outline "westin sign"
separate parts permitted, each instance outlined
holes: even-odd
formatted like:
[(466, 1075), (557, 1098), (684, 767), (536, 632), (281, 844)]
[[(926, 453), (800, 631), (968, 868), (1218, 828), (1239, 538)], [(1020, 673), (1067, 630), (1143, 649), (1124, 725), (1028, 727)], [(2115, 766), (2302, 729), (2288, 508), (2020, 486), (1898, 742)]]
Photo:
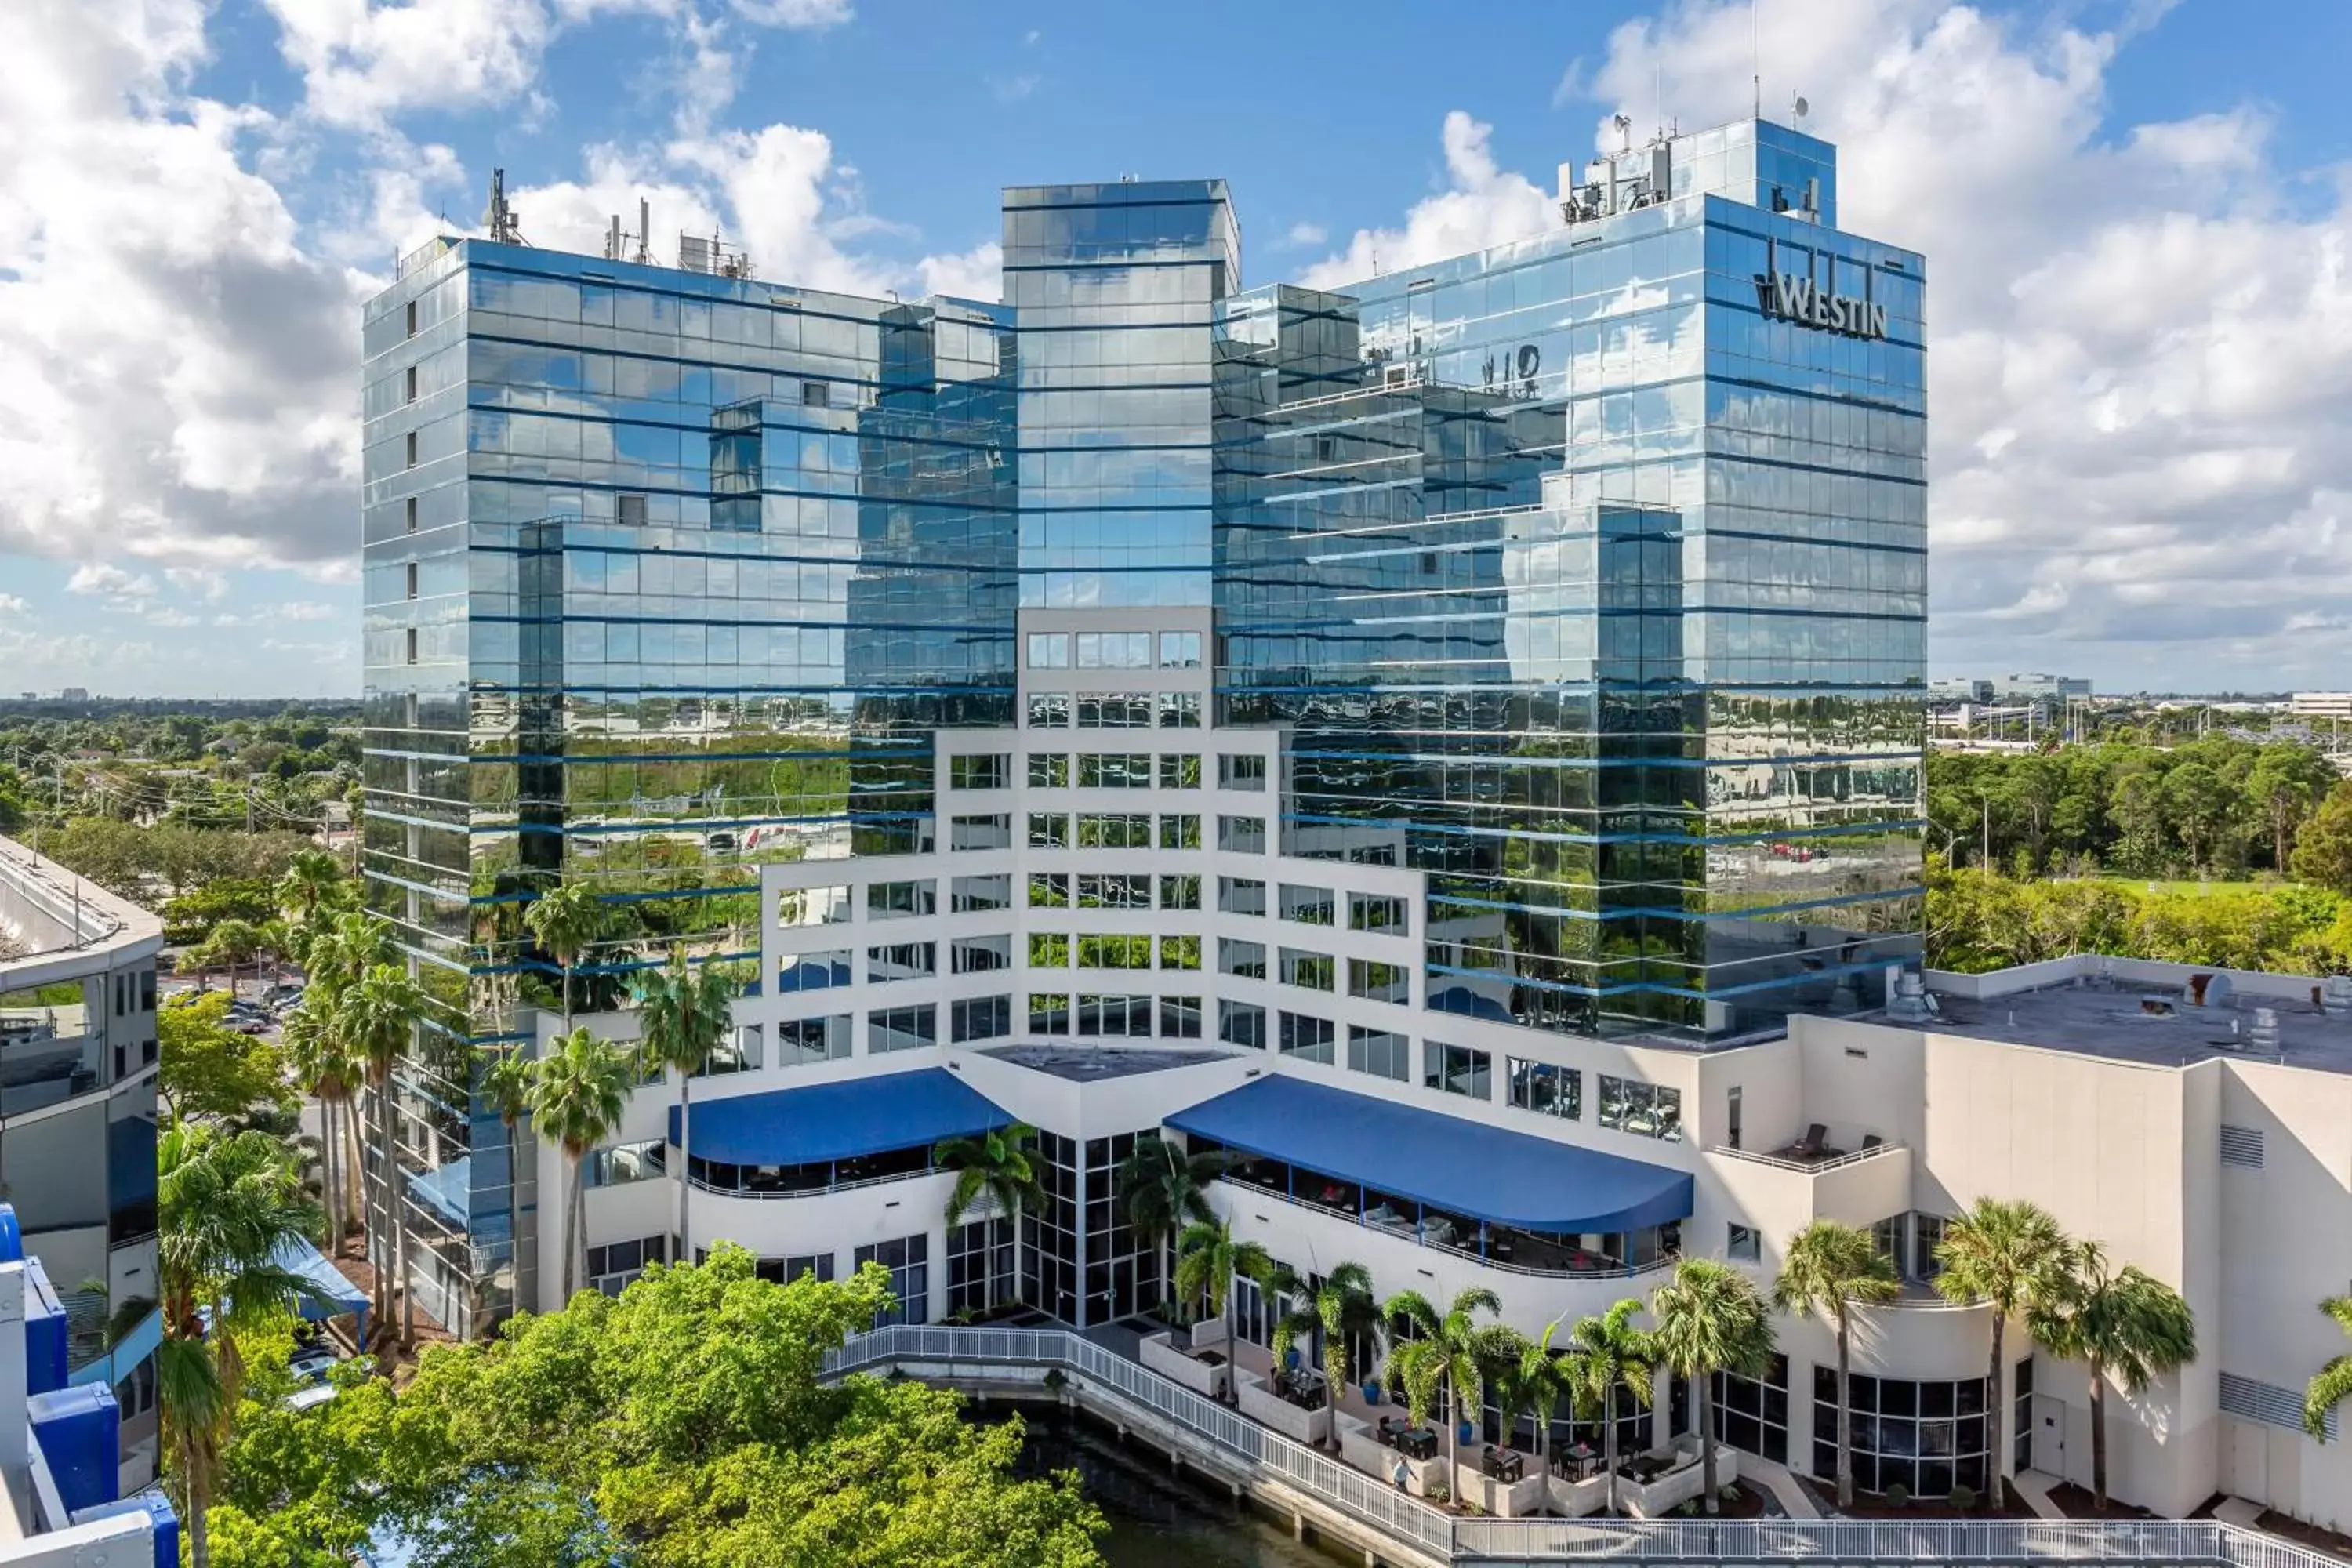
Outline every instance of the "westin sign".
[(1785, 272), (1758, 274), (1756, 280), (1762, 314), (1865, 340), (1883, 340), (1886, 334), (1886, 307), (1857, 297), (1828, 294), (1807, 278)]

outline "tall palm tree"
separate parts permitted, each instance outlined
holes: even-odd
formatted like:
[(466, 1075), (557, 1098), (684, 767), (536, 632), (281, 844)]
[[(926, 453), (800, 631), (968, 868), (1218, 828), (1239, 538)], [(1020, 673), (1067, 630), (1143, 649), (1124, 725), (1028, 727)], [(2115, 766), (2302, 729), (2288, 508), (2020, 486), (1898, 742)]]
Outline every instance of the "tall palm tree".
[(299, 931), (310, 935), (322, 929), (331, 916), (351, 907), (356, 889), (335, 855), (322, 850), (307, 850), (294, 856), (272, 889), (275, 904), (282, 918)]
[(2141, 1394), (2154, 1379), (2185, 1365), (2198, 1354), (2193, 1310), (2172, 1288), (2133, 1265), (2113, 1270), (2099, 1243), (2087, 1241), (2068, 1246), (2053, 1285), (2039, 1293), (2028, 1308), (2028, 1330), (2053, 1355), (2084, 1363), (2089, 1374), (2092, 1422), (2094, 1503), (2102, 1511), (2106, 1506), (2106, 1388), (2109, 1373), (2130, 1394)]
[(2030, 1202), (1980, 1197), (1964, 1215), (1948, 1224), (1936, 1251), (1940, 1271), (1935, 1284), (1947, 1299), (1958, 1303), (1984, 1302), (1990, 1310), (1987, 1424), (1992, 1443), (1994, 1485), (1987, 1488), (1987, 1508), (1998, 1507), (2001, 1500), (2000, 1480), (2013, 1476), (2013, 1446), (2004, 1438), (2010, 1403), (2004, 1358), (2005, 1328), (2010, 1319), (2027, 1312), (2055, 1279), (2066, 1258), (2066, 1238), (2053, 1215)]
[(643, 974), (635, 987), (640, 1019), (640, 1058), (646, 1065), (673, 1069), (677, 1072), (680, 1126), (677, 1178), (677, 1232), (682, 1246), (691, 1250), (687, 1173), (690, 1166), (690, 1077), (704, 1069), (732, 1027), (731, 1005), (742, 987), (738, 977), (727, 967), (707, 963), (698, 970), (689, 964), (683, 947), (673, 947), (667, 965)]
[(297, 927), (281, 917), (274, 917), (262, 922), (256, 930), (257, 952), (268, 960), (269, 978), (282, 978), (283, 964), (299, 957), (307, 943), (307, 937)]
[(1553, 1351), (1551, 1338), (1560, 1326), (1560, 1319), (1548, 1324), (1539, 1339), (1524, 1343), (1516, 1377), (1518, 1397), (1531, 1412), (1535, 1420), (1536, 1455), (1540, 1464), (1548, 1455), (1551, 1423), (1562, 1400), (1571, 1394), (1563, 1358)]
[(509, 1234), (520, 1236), (519, 1216), (520, 1179), (516, 1131), (528, 1109), (533, 1080), (533, 1065), (519, 1046), (509, 1046), (483, 1069), (480, 1079), (480, 1092), (483, 1101), (497, 1113), (504, 1131), (509, 1194)]
[(1692, 1391), (1691, 1411), (1701, 1433), (1706, 1512), (1718, 1513), (1715, 1431), (1709, 1403), (1712, 1375), (1719, 1370), (1756, 1380), (1766, 1375), (1776, 1346), (1769, 1309), (1748, 1274), (1717, 1260), (1687, 1257), (1676, 1264), (1671, 1280), (1654, 1292), (1652, 1309), (1660, 1359), (1673, 1373), (1685, 1378)]
[(1482, 1287), (1459, 1291), (1442, 1315), (1420, 1291), (1406, 1290), (1390, 1298), (1382, 1310), (1395, 1344), (1388, 1360), (1405, 1385), (1409, 1411), (1416, 1424), (1426, 1418), (1432, 1395), (1444, 1391), (1448, 1451), (1447, 1491), (1452, 1494), (1459, 1452), (1459, 1427), (1470, 1412), (1483, 1409), (1486, 1382), (1492, 1372), (1508, 1358), (1507, 1330), (1494, 1322), (1479, 1323), (1477, 1313), (1499, 1317), (1500, 1302), (1496, 1293)]
[(1615, 1514), (1618, 1505), (1616, 1393), (1622, 1387), (1642, 1409), (1651, 1407), (1659, 1353), (1651, 1332), (1634, 1325), (1631, 1320), (1644, 1307), (1638, 1298), (1618, 1300), (1601, 1315), (1582, 1317), (1573, 1325), (1560, 1373), (1580, 1414), (1589, 1419), (1598, 1417), (1602, 1426), (1604, 1468), (1607, 1475), (1607, 1512)]
[(621, 1120), (635, 1069), (629, 1053), (583, 1027), (559, 1037), (534, 1066), (528, 1110), (541, 1138), (559, 1145), (565, 1155), (568, 1184), (564, 1219), (563, 1296), (567, 1302), (579, 1288), (584, 1268), (584, 1211), (582, 1166), (586, 1155), (613, 1131)]
[(1790, 1237), (1773, 1290), (1774, 1306), (1796, 1317), (1819, 1316), (1834, 1325), (1838, 1357), (1838, 1384), (1836, 1484), (1839, 1507), (1851, 1507), (1853, 1500), (1850, 1397), (1851, 1332), (1855, 1308), (1889, 1302), (1900, 1293), (1900, 1283), (1892, 1263), (1877, 1251), (1870, 1233), (1833, 1220), (1815, 1220)]
[(1276, 1286), (1277, 1269), (1270, 1255), (1259, 1242), (1235, 1240), (1226, 1219), (1215, 1216), (1189, 1224), (1178, 1237), (1176, 1286), (1180, 1300), (1187, 1303), (1204, 1302), (1209, 1318), (1224, 1321), (1234, 1279), (1246, 1278), (1268, 1292)]
[(522, 921), (542, 950), (556, 961), (561, 971), (562, 1033), (569, 1035), (572, 1030), (574, 969), (590, 947), (610, 926), (608, 911), (586, 882), (563, 882), (526, 906)]
[(1114, 1192), (1118, 1205), (1139, 1241), (1160, 1259), (1163, 1278), (1172, 1275), (1167, 1252), (1178, 1231), (1185, 1225), (1214, 1217), (1205, 1194), (1206, 1184), (1223, 1174), (1230, 1161), (1221, 1152), (1187, 1153), (1164, 1137), (1143, 1137), (1114, 1173)]
[(199, 1568), (210, 1563), (206, 1510), (236, 1407), (244, 1371), (235, 1339), (236, 1331), (290, 1310), (316, 1290), (274, 1260), (280, 1247), (309, 1234), (317, 1215), (301, 1193), (301, 1179), (280, 1141), (256, 1131), (229, 1133), (201, 1124), (173, 1123), (158, 1140), (158, 1274), (163, 1332), (156, 1369), (182, 1515), (187, 1521), (191, 1560)]
[(1385, 1335), (1386, 1321), (1373, 1293), (1369, 1270), (1360, 1263), (1343, 1260), (1311, 1293), (1301, 1293), (1291, 1310), (1279, 1317), (1273, 1329), (1271, 1348), (1276, 1363), (1283, 1363), (1295, 1342), (1304, 1337), (1318, 1343), (1326, 1384), (1327, 1406), (1336, 1417), (1339, 1389), (1350, 1381), (1352, 1349), (1360, 1341), (1379, 1342)]
[(354, 1093), (366, 1070), (324, 1016), (304, 1005), (287, 1016), (280, 1039), (303, 1089), (318, 1101), (320, 1109), (323, 1192), (327, 1242), (331, 1254), (339, 1254), (347, 1226), (359, 1216), (358, 1172), (348, 1152), (357, 1145), (344, 1123), (352, 1114)]
[[(2324, 1443), (2327, 1435), (2327, 1415), (2352, 1394), (2352, 1352), (2331, 1358), (2307, 1385), (2305, 1410), (2305, 1430)], [(2333, 1296), (2323, 1300), (2318, 1308), (2347, 1335), (2352, 1335), (2352, 1296)]]
[(428, 1002), (422, 987), (398, 964), (383, 962), (367, 970), (341, 994), (333, 1026), (364, 1065), (375, 1112), (377, 1153), (389, 1272), (380, 1265), (374, 1280), (379, 1332), (392, 1331), (394, 1290), (397, 1288), (404, 1301), (397, 1328), (403, 1346), (414, 1344), (414, 1326), (406, 1302), (406, 1229), (396, 1143), (395, 1066), (403, 1051), (410, 1046)]
[[(1046, 1204), (1034, 1157), (1038, 1132), (1029, 1125), (1014, 1122), (978, 1136), (941, 1140), (933, 1150), (933, 1162), (940, 1169), (956, 1172), (957, 1178), (945, 1206), (945, 1224), (951, 1233), (985, 1197), (992, 1198), (1009, 1224), (1015, 1223), (1021, 1211), (1041, 1212)], [(991, 1309), (1003, 1303), (991, 1300), (987, 1304)]]

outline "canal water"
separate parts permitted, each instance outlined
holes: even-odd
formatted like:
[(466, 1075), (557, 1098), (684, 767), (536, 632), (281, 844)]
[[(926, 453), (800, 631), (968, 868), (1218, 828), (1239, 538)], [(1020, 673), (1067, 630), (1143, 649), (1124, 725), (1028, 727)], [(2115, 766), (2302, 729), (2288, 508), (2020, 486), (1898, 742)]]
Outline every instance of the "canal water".
[[(1334, 1563), (1361, 1561), (1293, 1540), (1287, 1526), (1234, 1500), (1223, 1487), (1205, 1484), (1192, 1473), (1174, 1471), (1165, 1455), (1137, 1440), (1121, 1441), (1112, 1428), (1055, 1405), (1023, 1403), (1015, 1407), (1027, 1426), (1022, 1468), (1032, 1476), (1066, 1468), (1076, 1471), (1087, 1495), (1108, 1517), (1111, 1530), (1099, 1544), (1109, 1568), (1331, 1568)], [(1000, 1402), (983, 1409), (966, 1405), (976, 1419), (1000, 1419), (1009, 1408)]]

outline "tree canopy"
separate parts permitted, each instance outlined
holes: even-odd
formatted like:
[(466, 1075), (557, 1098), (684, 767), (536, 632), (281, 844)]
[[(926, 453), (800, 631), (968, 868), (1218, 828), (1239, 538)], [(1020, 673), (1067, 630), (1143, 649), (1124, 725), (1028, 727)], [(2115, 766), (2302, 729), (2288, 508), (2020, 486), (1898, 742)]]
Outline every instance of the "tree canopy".
[(215, 1524), (215, 1556), (223, 1566), (333, 1562), (320, 1552), (379, 1532), (397, 1532), (415, 1548), (417, 1568), (541, 1568), (627, 1563), (638, 1568), (877, 1568), (912, 1563), (962, 1568), (1091, 1568), (1102, 1520), (1069, 1475), (1017, 1479), (1018, 1420), (978, 1427), (961, 1418), (957, 1395), (908, 1382), (852, 1377), (829, 1385), (817, 1380), (823, 1356), (888, 1302), (887, 1272), (871, 1264), (845, 1282), (762, 1282), (748, 1251), (723, 1242), (701, 1267), (652, 1267), (617, 1300), (583, 1292), (561, 1312), (514, 1318), (493, 1344), (429, 1347), (412, 1385), (396, 1395), (356, 1371), (338, 1373), (342, 1393), (315, 1411), (289, 1411), (274, 1388), (257, 1383), (226, 1468)]

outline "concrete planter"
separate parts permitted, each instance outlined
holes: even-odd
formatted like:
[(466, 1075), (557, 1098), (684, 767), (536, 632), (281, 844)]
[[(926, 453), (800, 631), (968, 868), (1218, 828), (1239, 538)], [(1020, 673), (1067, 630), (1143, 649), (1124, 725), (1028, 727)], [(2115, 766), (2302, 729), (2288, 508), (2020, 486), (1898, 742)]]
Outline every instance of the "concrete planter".
[(1607, 1479), (1605, 1472), (1597, 1472), (1582, 1480), (1573, 1482), (1556, 1475), (1549, 1476), (1546, 1482), (1551, 1510), (1563, 1518), (1583, 1518), (1598, 1513), (1605, 1507), (1607, 1500)]
[(1477, 1505), (1485, 1513), (1500, 1518), (1524, 1518), (1544, 1512), (1550, 1498), (1546, 1475), (1531, 1455), (1527, 1458), (1521, 1480), (1507, 1483), (1485, 1474), (1474, 1461), (1456, 1465), (1458, 1500)]
[(1231, 1371), (1230, 1363), (1209, 1365), (1173, 1345), (1170, 1333), (1160, 1333), (1141, 1341), (1139, 1355), (1143, 1365), (1181, 1385), (1211, 1399), (1221, 1397)]
[[(1620, 1501), (1628, 1512), (1638, 1518), (1652, 1519), (1665, 1517), (1683, 1503), (1702, 1498), (1705, 1489), (1705, 1468), (1696, 1446), (1676, 1450), (1676, 1468), (1647, 1484), (1637, 1485), (1620, 1478)], [(1717, 1485), (1729, 1485), (1738, 1479), (1737, 1451), (1718, 1444), (1717, 1450)]]
[(1330, 1410), (1322, 1405), (1308, 1412), (1277, 1395), (1266, 1382), (1244, 1371), (1235, 1377), (1241, 1412), (1266, 1427), (1302, 1444), (1317, 1445), (1328, 1440), (1330, 1433)]

